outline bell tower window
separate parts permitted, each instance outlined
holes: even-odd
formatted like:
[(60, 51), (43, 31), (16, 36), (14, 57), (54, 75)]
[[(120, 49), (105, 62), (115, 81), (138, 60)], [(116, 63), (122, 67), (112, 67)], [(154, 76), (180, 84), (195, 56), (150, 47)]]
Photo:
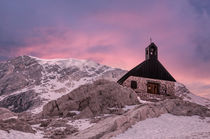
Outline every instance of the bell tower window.
[(152, 43), (145, 49), (146, 51), (145, 56), (146, 60), (151, 59), (158, 59), (158, 50), (157, 46), (153, 43)]

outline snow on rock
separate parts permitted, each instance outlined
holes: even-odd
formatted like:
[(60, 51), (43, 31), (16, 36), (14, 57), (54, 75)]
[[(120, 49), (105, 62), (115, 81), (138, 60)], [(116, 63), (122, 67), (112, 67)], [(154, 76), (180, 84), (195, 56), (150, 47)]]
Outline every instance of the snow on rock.
[(121, 108), (125, 111), (127, 111), (133, 109), (139, 105), (127, 105), (123, 108)]
[(96, 123), (92, 123), (91, 124), (90, 119), (80, 119), (73, 121), (69, 121), (67, 124), (71, 125), (76, 128), (78, 128), (79, 131), (86, 129), (94, 125)]
[[(86, 84), (87, 83), (91, 83), (95, 80), (101, 78), (103, 78), (103, 75), (109, 72), (113, 73), (114, 77), (108, 78), (111, 80), (117, 80), (120, 76), (115, 75), (115, 70), (120, 70), (118, 69), (112, 68), (95, 62), (90, 60), (68, 59), (53, 59), (49, 60), (32, 57), (33, 58), (37, 60), (39, 64), (43, 66), (44, 70), (42, 72), (42, 84), (34, 87), (35, 92), (39, 93), (39, 96), (46, 101), (43, 102), (42, 106), (32, 111), (34, 113), (40, 112), (40, 111), (45, 103), (51, 100), (54, 100), (66, 94), (82, 85)], [(49, 81), (48, 77), (52, 78)], [(48, 79), (47, 81), (45, 80)]]
[(140, 103), (144, 104), (148, 103), (152, 103), (153, 102), (143, 100), (138, 96), (137, 98), (139, 102)]
[(200, 105), (205, 106), (210, 109), (210, 100), (206, 98), (205, 98), (195, 95), (188, 90), (183, 84), (176, 82), (175, 85), (175, 95), (182, 98), (183, 100), (188, 101), (194, 103), (196, 103)]
[(10, 130), (9, 133), (6, 131), (0, 130), (0, 139), (43, 139), (43, 135), (39, 134), (40, 133), (35, 134), (31, 133), (22, 132), (15, 130)]
[(112, 138), (113, 139), (162, 139), (177, 138), (175, 139), (195, 138), (209, 138), (210, 136), (210, 126), (209, 121), (210, 123), (210, 118), (201, 119), (197, 116), (176, 116), (169, 114), (164, 114), (157, 118), (155, 118), (147, 119), (143, 121), (141, 121), (134, 125), (126, 131), (123, 133), (117, 136)]

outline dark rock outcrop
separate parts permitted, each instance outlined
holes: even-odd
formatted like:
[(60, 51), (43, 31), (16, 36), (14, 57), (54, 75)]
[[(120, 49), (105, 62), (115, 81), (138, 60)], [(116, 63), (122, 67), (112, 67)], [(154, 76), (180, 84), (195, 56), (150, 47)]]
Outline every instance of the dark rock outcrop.
[(1, 101), (0, 102), (0, 107), (4, 107), (9, 109), (14, 112), (22, 112), (27, 110), (31, 107), (36, 103), (41, 103), (38, 101), (41, 101), (37, 98), (37, 94), (34, 92), (30, 90), (28, 91), (17, 94), (11, 95), (5, 98)]

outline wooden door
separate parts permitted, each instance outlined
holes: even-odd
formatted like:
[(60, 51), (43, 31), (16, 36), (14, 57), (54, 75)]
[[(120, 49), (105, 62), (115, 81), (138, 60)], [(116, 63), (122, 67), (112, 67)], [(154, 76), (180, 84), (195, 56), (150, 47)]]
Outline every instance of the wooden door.
[(147, 92), (150, 93), (155, 94), (159, 94), (159, 84), (155, 83), (148, 83), (147, 86)]

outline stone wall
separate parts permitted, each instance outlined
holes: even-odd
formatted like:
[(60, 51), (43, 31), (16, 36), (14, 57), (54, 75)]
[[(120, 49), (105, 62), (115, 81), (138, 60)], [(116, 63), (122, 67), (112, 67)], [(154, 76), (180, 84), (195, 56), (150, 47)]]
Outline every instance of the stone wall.
[(160, 85), (159, 88), (159, 93), (162, 94), (166, 94), (173, 95), (175, 90), (175, 82), (163, 80), (153, 79), (140, 77), (130, 76), (130, 77), (126, 79), (123, 83), (123, 86), (131, 87), (131, 81), (136, 81), (137, 83), (137, 89), (135, 89), (135, 91), (140, 92), (147, 92), (147, 84), (148, 82), (157, 83)]

